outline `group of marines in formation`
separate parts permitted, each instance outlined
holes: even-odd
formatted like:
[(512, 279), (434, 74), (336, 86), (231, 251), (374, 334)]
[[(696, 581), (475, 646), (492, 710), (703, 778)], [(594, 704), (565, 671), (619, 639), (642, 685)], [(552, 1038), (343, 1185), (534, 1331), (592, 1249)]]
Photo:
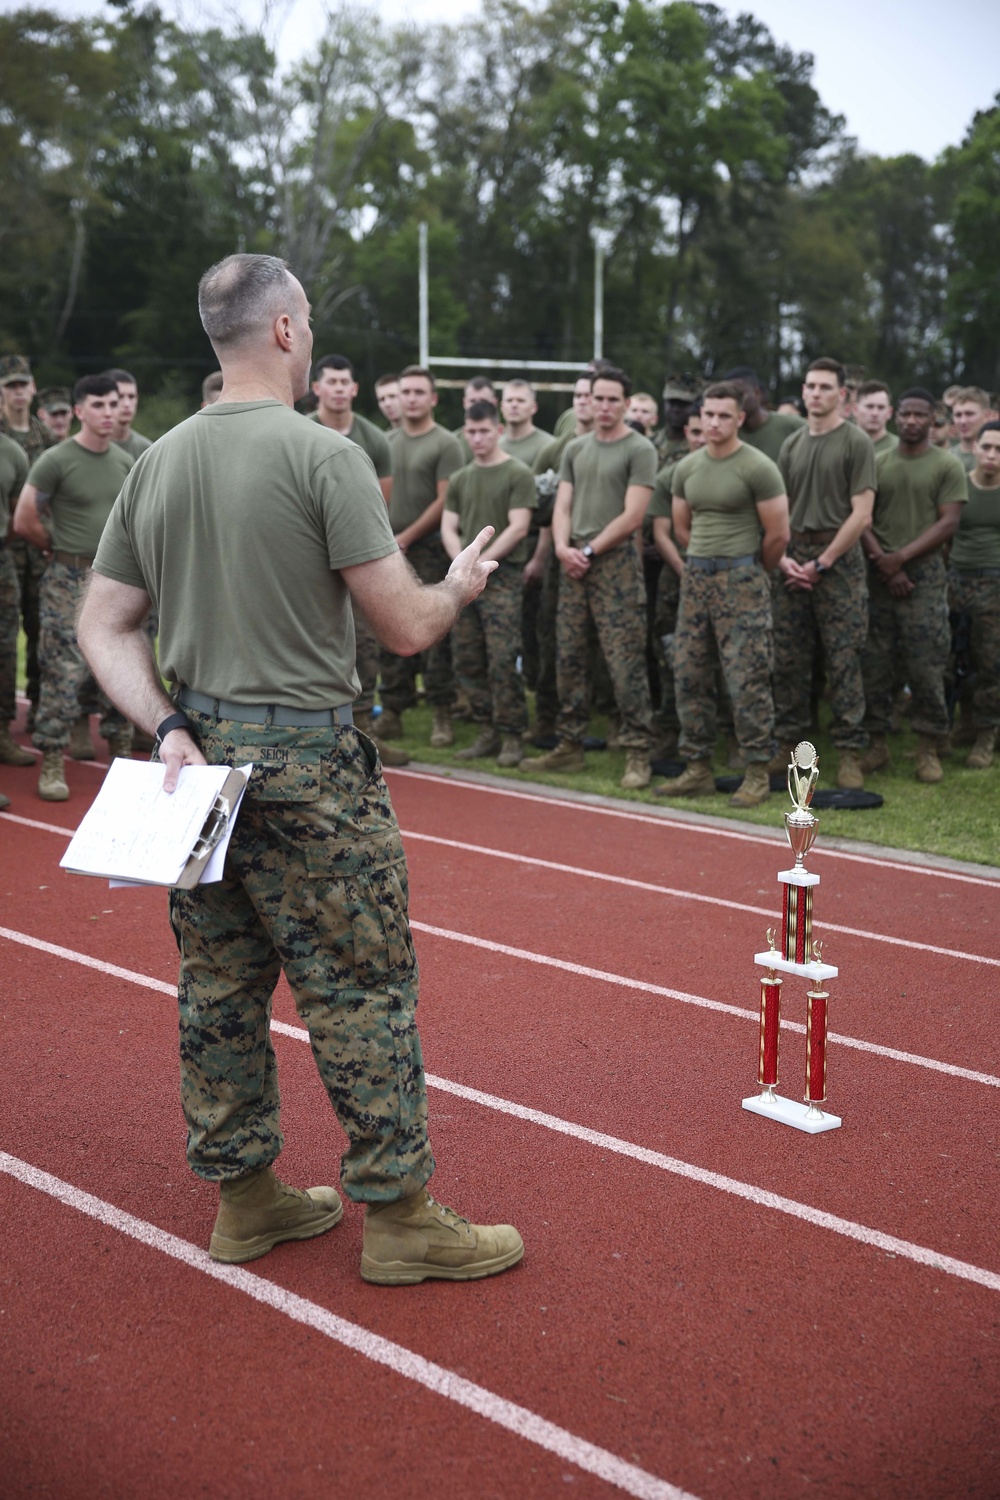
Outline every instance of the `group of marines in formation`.
[[(357, 725), (375, 738), (386, 765), (405, 765), (403, 715), (417, 703), (419, 673), (432, 716), (431, 745), (451, 746), (458, 713), (474, 720), (477, 738), (455, 756), (533, 772), (582, 770), (592, 712), (608, 714), (610, 747), (625, 750), (624, 789), (647, 788), (657, 759), (687, 763), (653, 792), (678, 797), (715, 793), (713, 758), (720, 729), (728, 732), (730, 764), (744, 771), (732, 805), (751, 808), (769, 797), (769, 772), (786, 766), (789, 748), (812, 732), (820, 691), (828, 695), (839, 787), (854, 789), (892, 760), (888, 738), (896, 705), (905, 693), (917, 738), (916, 777), (937, 782), (954, 737), (966, 741), (970, 768), (991, 766), (1000, 719), (1000, 428), (991, 396), (975, 387), (951, 387), (941, 402), (921, 387), (893, 396), (878, 380), (852, 386), (837, 359), (813, 360), (798, 397), (770, 410), (755, 371), (741, 366), (707, 385), (690, 376), (668, 377), (660, 403), (609, 362), (596, 361), (581, 374), (553, 434), (536, 426), (536, 393), (525, 380), (470, 379), (463, 392), (464, 424), (451, 433), (434, 420), (439, 392), (432, 372), (417, 365), (379, 379), (374, 390), (387, 430), (354, 411), (359, 385), (349, 359), (329, 354), (312, 367), (311, 418), (360, 446), (372, 461), (398, 545), (423, 584), (440, 583), (453, 559), (486, 524), (496, 532), (482, 556), (498, 563), (486, 590), (465, 609), (452, 633), (418, 658), (391, 653), (356, 610)], [(101, 533), (127, 473), (149, 441), (132, 428), (138, 397), (135, 377), (119, 368), (37, 395), (27, 359), (8, 355), (0, 364), (0, 763), (37, 763), (13, 738), (17, 628), (25, 632), (29, 732), (41, 759), (38, 794), (49, 801), (69, 797), (63, 757), (93, 758), (89, 715), (97, 713), (110, 756), (132, 754), (134, 730), (98, 690), (76, 645), (75, 620)], [(952, 634), (956, 618), (964, 625), (963, 694), (955, 693)], [(216, 373), (204, 382), (203, 405), (216, 400), (222, 381)], [(530, 742), (548, 737), (554, 749), (529, 757)], [(535, 721), (529, 732), (526, 686), (535, 692)]]

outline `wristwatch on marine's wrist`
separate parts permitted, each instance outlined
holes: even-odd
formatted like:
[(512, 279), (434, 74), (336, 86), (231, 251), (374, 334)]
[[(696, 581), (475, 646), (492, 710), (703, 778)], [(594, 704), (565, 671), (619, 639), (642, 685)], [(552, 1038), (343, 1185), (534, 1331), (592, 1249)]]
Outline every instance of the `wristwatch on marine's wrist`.
[(165, 718), (158, 726), (155, 732), (155, 744), (158, 749), (166, 735), (176, 729), (183, 729), (194, 737), (195, 733), (193, 725), (186, 715), (181, 712), (174, 712)]
[(580, 550), (583, 557), (590, 561), (595, 555), (593, 546), (587, 542)]
[(814, 560), (814, 563), (817, 574), (821, 575), (829, 570), (829, 565), (824, 563), (818, 558)]

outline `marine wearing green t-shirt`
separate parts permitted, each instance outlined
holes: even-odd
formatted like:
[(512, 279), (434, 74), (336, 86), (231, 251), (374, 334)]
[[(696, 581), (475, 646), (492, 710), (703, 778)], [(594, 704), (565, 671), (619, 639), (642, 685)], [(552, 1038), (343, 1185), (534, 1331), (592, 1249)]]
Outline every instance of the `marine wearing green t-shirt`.
[(391, 448), (393, 490), (389, 513), (393, 532), (398, 534), (414, 523), (437, 498), (437, 485), (463, 467), (461, 449), (457, 441), (447, 430), (435, 423), (428, 431), (413, 437), (401, 429), (393, 441)]
[(114, 440), (114, 445), (125, 452), (135, 461), (142, 453), (152, 446), (152, 440), (132, 429), (127, 439)]
[[(571, 541), (574, 546), (586, 545), (623, 511), (626, 491), (631, 486), (653, 487), (656, 476), (656, 450), (649, 440), (630, 430), (625, 437), (612, 442), (599, 441), (594, 434), (588, 434), (569, 442), (562, 456), (560, 479), (573, 485), (571, 513)], [(633, 545), (630, 537), (624, 545)]]
[(51, 532), (54, 551), (94, 558), (105, 525), (134, 460), (113, 442), (105, 453), (94, 453), (71, 437), (44, 453), (31, 467), (27, 480), (47, 501), (51, 517)]
[(743, 443), (752, 447), (777, 464), (781, 449), (787, 438), (807, 425), (804, 419), (789, 413), (778, 413), (768, 412), (764, 423), (755, 430), (750, 430), (745, 423), (740, 430), (740, 438)]
[[(463, 546), (468, 545), (484, 526), (493, 526), (498, 536), (506, 527), (511, 509), (535, 509), (537, 505), (534, 477), (526, 465), (515, 459), (505, 462), (486, 465), (469, 464), (456, 472), (449, 482), (445, 509), (459, 515), (459, 533)], [(531, 553), (531, 543), (527, 537), (504, 558), (506, 562), (524, 565)]]
[[(392, 472), (392, 464), (388, 440), (386, 434), (367, 419), (357, 413), (352, 413), (352, 423), (348, 433), (339, 434), (363, 449), (372, 461), (378, 479), (388, 478)], [(321, 426), (326, 426), (320, 419), (318, 413), (313, 413), (310, 419)], [(336, 429), (328, 428), (331, 432)]]
[(524, 438), (514, 439), (506, 431), (500, 435), (499, 446), (513, 458), (532, 468), (536, 460), (553, 440), (553, 435), (539, 428), (536, 428)]
[(576, 424), (576, 414), (574, 408), (570, 406), (560, 414), (555, 425), (553, 436), (558, 438), (574, 435)]
[[(250, 705), (273, 703), (276, 684), (281, 684), (281, 704), (311, 711), (350, 703), (358, 692), (352, 605), (339, 570), (391, 554), (397, 548), (371, 464), (356, 444), (318, 424), (304, 424), (300, 416), (275, 399), (210, 405), (164, 435), (145, 458), (133, 483), (127, 481), (108, 523), (94, 564), (97, 572), (148, 592), (160, 614), (159, 656), (163, 675), (196, 691)], [(241, 582), (236, 592), (221, 585), (216, 560), (223, 553), (230, 563), (226, 576)]]
[(452, 433), (459, 445), (463, 456), (463, 462), (467, 464), (473, 461), (473, 455), (472, 450), (465, 436), (464, 425), (452, 431)]
[(851, 497), (876, 486), (875, 453), (870, 439), (854, 425), (844, 422), (832, 431), (814, 436), (805, 426), (791, 435), (782, 446), (778, 466), (784, 478), (790, 509), (790, 523), (793, 531), (837, 531), (851, 513)]
[(879, 456), (876, 466), (877, 490), (871, 528), (884, 551), (893, 553), (913, 541), (938, 521), (940, 506), (952, 503), (966, 504), (968, 496), (966, 475), (956, 457), (938, 448), (932, 447), (917, 456), (904, 456), (898, 446)]
[(983, 489), (974, 484), (971, 476), (966, 476), (967, 499), (960, 516), (959, 527), (952, 540), (950, 559), (952, 567), (963, 570), (986, 568), (1000, 568), (1000, 488)]
[(685, 500), (692, 511), (692, 527), (686, 556), (700, 558), (745, 556), (759, 553), (760, 525), (756, 505), (784, 494), (784, 481), (777, 467), (769, 458), (742, 444), (725, 458), (712, 458), (706, 448), (691, 454), (673, 469), (671, 493)]
[(29, 471), (29, 465), (22, 445), (7, 436), (0, 434), (0, 549), (7, 541), (10, 522), (14, 507)]

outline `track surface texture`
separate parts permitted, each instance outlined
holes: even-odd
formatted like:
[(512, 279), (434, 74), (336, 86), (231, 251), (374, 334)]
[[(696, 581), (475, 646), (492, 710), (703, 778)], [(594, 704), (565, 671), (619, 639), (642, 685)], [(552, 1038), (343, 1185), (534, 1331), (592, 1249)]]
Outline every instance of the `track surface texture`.
[[(784, 846), (767, 838), (404, 772), (388, 778), (407, 847), (422, 987), (420, 1010), (440, 1198), (475, 1219), (515, 1222), (528, 1248), (519, 1268), (484, 1282), (383, 1290), (359, 1280), (361, 1209), (349, 1206), (335, 1231), (238, 1269), (214, 1267), (205, 1254), (217, 1193), (187, 1171), (177, 1086), (174, 950), (163, 891), (116, 891), (58, 870), (67, 838), (100, 784), (102, 766), (69, 764), (70, 802), (40, 803), (33, 772), (0, 768), (11, 811), (0, 816), (3, 1089), (0, 1095), (0, 1493), (67, 1500), (477, 1496), (477, 1500), (630, 1495), (660, 1500), (996, 1500), (1000, 1492), (1000, 1239), (998, 1235), (1000, 884), (940, 868), (837, 854), (817, 847), (816, 930), (841, 977), (830, 984), (829, 1104), (844, 1128), (811, 1138), (740, 1109), (756, 1088), (758, 973), (751, 959), (777, 921)], [(275, 993), (273, 1025), (284, 1091), (282, 1176), (295, 1183), (336, 1182), (342, 1142), (284, 980)], [(804, 983), (784, 983), (780, 1093), (802, 1096)]]

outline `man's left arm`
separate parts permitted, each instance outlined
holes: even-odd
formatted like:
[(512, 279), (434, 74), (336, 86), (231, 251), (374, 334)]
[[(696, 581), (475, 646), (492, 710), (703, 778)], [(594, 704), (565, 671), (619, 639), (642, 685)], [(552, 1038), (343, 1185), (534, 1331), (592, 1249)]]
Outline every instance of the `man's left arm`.
[(603, 528), (592, 540), (591, 545), (596, 556), (612, 550), (623, 543), (641, 527), (652, 493), (652, 485), (629, 484), (625, 493), (623, 511)]
[[(125, 717), (152, 736), (161, 722), (177, 710), (164, 691), (144, 622), (152, 601), (146, 591), (93, 572), (77, 623), (78, 644), (101, 686)], [(165, 766), (164, 791), (174, 791), (181, 766), (206, 764), (194, 738), (183, 729), (171, 730), (160, 743), (159, 755)]]
[(826, 546), (816, 559), (800, 566), (798, 572), (806, 587), (814, 587), (821, 575), (821, 571), (816, 568), (817, 561), (828, 569), (857, 542), (871, 523), (875, 494), (874, 488), (867, 488), (850, 497), (850, 513), (838, 530), (832, 541)]
[(482, 556), (483, 561), (502, 561), (529, 535), (532, 510), (528, 507), (518, 507), (508, 510), (508, 524), (483, 551)]
[(52, 546), (51, 536), (42, 519), (49, 514), (49, 496), (30, 483), (24, 483), (14, 514), (13, 525), (15, 533), (43, 551), (49, 551)]
[(756, 502), (756, 509), (763, 533), (761, 541), (761, 566), (768, 572), (777, 567), (785, 553), (790, 536), (788, 500), (785, 494)]

